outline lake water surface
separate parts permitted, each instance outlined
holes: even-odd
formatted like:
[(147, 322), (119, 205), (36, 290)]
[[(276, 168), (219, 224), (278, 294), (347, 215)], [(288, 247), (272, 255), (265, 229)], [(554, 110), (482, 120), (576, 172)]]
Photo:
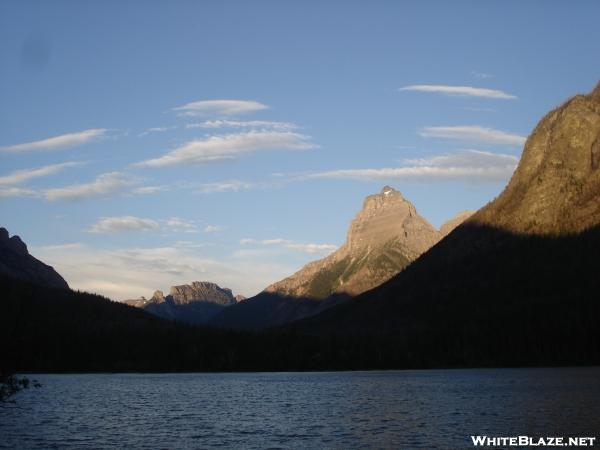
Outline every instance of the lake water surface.
[(470, 435), (513, 436), (597, 436), (600, 432), (600, 368), (563, 368), (559, 369), (486, 369), (418, 371), (302, 373), (128, 374), (40, 375), (31, 376), (44, 384), (40, 389), (31, 389), (18, 395), (14, 405), (0, 405), (0, 449), (81, 449), (128, 448), (145, 449), (246, 448), (250, 449), (359, 448), (472, 448)]

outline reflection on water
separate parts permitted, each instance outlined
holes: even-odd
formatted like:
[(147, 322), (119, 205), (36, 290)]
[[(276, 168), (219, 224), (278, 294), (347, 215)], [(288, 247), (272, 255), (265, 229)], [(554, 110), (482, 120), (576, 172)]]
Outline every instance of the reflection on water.
[(208, 448), (470, 448), (472, 435), (511, 436), (596, 436), (600, 427), (600, 368), (564, 368), (560, 369), (499, 369), (373, 372), (212, 374), (132, 374), (36, 375), (44, 387), (19, 394), (16, 405), (0, 406), (0, 448), (14, 449), (151, 448), (187, 449)]

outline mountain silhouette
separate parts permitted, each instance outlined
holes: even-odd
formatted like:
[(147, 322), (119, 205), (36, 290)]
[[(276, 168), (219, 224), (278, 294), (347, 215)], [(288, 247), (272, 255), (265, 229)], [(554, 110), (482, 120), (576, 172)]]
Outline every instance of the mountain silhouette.
[(362, 208), (351, 222), (346, 241), (339, 249), (322, 259), (309, 263), (291, 276), (269, 286), (259, 294), (219, 313), (210, 323), (217, 327), (258, 329), (280, 325), (321, 312), (353, 296), (360, 294), (381, 284), (397, 274), (471, 214), (463, 212), (443, 225), (440, 232), (419, 215), (414, 205), (399, 192), (390, 186), (385, 186), (380, 193), (368, 196), (364, 201)]
[(16, 235), (9, 237), (9, 232), (4, 228), (0, 228), (0, 273), (8, 276), (15, 277), (37, 284), (67, 289), (69, 284), (50, 266), (45, 264), (29, 254), (26, 244)]
[(243, 296), (234, 296), (230, 289), (221, 287), (214, 283), (195, 281), (188, 285), (171, 286), (168, 296), (164, 295), (162, 291), (157, 290), (149, 300), (143, 297), (138, 299), (126, 300), (122, 303), (142, 309), (164, 319), (175, 320), (192, 324), (202, 324), (206, 323), (225, 308), (235, 304), (243, 299)]
[(338, 334), (389, 335), (399, 342), (398, 352), (424, 351), (428, 359), (455, 364), (466, 361), (502, 361), (512, 364), (524, 364), (548, 357), (554, 350), (557, 354), (598, 355), (600, 347), (598, 320), (600, 316), (598, 261), (600, 244), (600, 84), (589, 94), (575, 96), (543, 118), (527, 140), (520, 162), (508, 185), (500, 196), (478, 211), (398, 275), (382, 285), (318, 315), (295, 324), (296, 330), (317, 334)]

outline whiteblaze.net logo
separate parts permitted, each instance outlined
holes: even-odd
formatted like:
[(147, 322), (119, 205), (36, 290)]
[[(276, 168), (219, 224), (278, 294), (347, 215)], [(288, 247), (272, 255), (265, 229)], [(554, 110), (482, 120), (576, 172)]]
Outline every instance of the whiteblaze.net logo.
[(537, 437), (523, 436), (501, 437), (479, 436), (470, 436), (474, 447), (539, 447), (543, 448), (560, 447), (593, 447), (597, 437)]

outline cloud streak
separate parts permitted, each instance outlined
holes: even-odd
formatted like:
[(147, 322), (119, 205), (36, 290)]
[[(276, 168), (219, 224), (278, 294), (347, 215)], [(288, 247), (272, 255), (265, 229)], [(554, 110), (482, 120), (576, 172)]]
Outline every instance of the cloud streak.
[(0, 187), (0, 198), (23, 197), (37, 197), (38, 193), (32, 189), (16, 187), (5, 187), (7, 188)]
[(268, 109), (268, 106), (257, 101), (251, 100), (228, 100), (221, 99), (217, 100), (205, 100), (192, 102), (172, 109), (177, 112), (182, 116), (232, 116), (241, 114), (245, 114), (262, 110)]
[(428, 138), (441, 138), (458, 140), (466, 142), (479, 142), (491, 144), (522, 145), (526, 142), (526, 137), (519, 135), (491, 128), (478, 126), (446, 126), (424, 127), (419, 132), (420, 136)]
[(364, 181), (431, 181), (458, 180), (478, 182), (503, 182), (509, 179), (516, 167), (518, 160), (516, 156), (505, 154), (500, 154), (476, 150), (465, 150), (452, 154), (437, 155), (429, 158), (415, 159), (408, 159), (403, 161), (404, 165), (400, 167), (386, 168), (348, 169), (336, 170), (299, 175), (298, 179), (316, 179), (323, 178), (352, 179)]
[(43, 191), (43, 195), (48, 201), (69, 200), (83, 199), (85, 198), (110, 194), (118, 192), (134, 184), (134, 182), (125, 176), (125, 174), (118, 172), (110, 172), (99, 175), (95, 180), (88, 183), (76, 184), (58, 188), (47, 189)]
[(218, 129), (221, 128), (267, 128), (281, 130), (290, 130), (299, 128), (296, 124), (285, 122), (258, 120), (245, 121), (233, 120), (208, 120), (203, 122), (188, 124), (184, 127), (189, 128)]
[(163, 133), (170, 130), (177, 128), (176, 126), (165, 126), (161, 127), (154, 127), (148, 128), (142, 132), (138, 134), (138, 137), (143, 137), (152, 133)]
[(236, 192), (240, 191), (253, 189), (261, 186), (259, 183), (245, 182), (238, 180), (226, 180), (222, 181), (210, 183), (206, 183), (201, 186), (198, 192), (204, 194), (216, 193), (229, 192)]
[(191, 141), (157, 158), (144, 161), (135, 165), (139, 167), (158, 167), (185, 164), (199, 164), (234, 159), (241, 155), (264, 150), (301, 150), (315, 148), (315, 144), (311, 142), (310, 137), (301, 134), (290, 132), (266, 131), (249, 131), (251, 132), (213, 136)]
[(177, 232), (194, 233), (198, 232), (198, 228), (195, 222), (193, 221), (177, 217), (172, 217), (166, 221), (166, 225), (171, 229), (171, 231)]
[(276, 247), (280, 247), (311, 254), (327, 254), (335, 250), (338, 246), (331, 244), (299, 243), (292, 240), (280, 238), (273, 239), (257, 240), (249, 238), (240, 239), (240, 245), (256, 245)]
[(7, 175), (0, 176), (0, 186), (8, 186), (20, 184), (35, 178), (51, 175), (59, 172), (65, 169), (81, 165), (83, 163), (77, 162), (64, 162), (66, 163), (55, 164), (32, 169), (27, 169), (15, 171)]
[(499, 99), (517, 99), (518, 97), (504, 92), (500, 90), (473, 87), (469, 86), (430, 85), (411, 85), (397, 89), (400, 91), (410, 91), (432, 93), (437, 93), (454, 96), (462, 96), (486, 98)]
[(89, 129), (83, 131), (65, 134), (41, 140), (18, 144), (0, 147), (0, 151), (11, 152), (21, 152), (39, 150), (47, 150), (64, 149), (88, 143), (105, 135), (107, 129)]
[(132, 216), (123, 216), (119, 217), (103, 217), (88, 230), (92, 233), (109, 234), (127, 231), (150, 231), (159, 229), (159, 224), (154, 220)]

